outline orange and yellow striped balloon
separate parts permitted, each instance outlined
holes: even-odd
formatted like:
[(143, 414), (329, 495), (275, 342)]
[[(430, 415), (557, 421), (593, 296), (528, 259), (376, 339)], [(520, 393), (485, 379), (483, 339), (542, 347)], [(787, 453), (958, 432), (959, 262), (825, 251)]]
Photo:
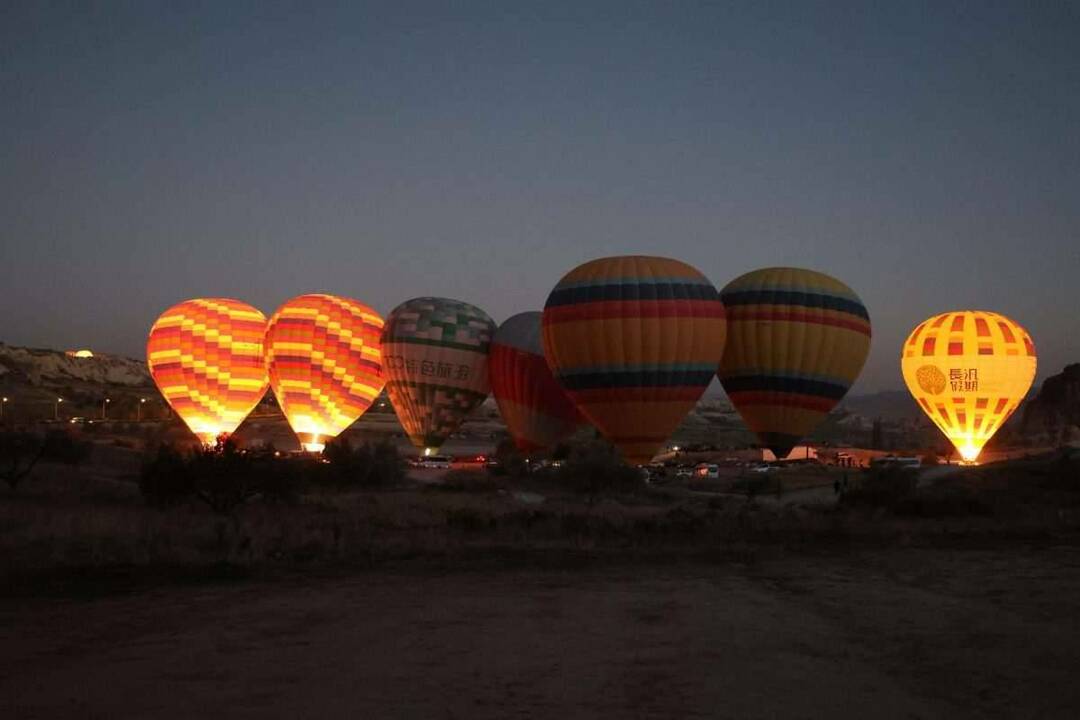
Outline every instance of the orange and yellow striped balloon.
[(266, 318), (259, 310), (241, 301), (226, 298), (189, 299), (168, 309), (152, 325), (147, 344), (147, 360), (150, 373), (165, 399), (198, 438), (206, 445), (212, 444), (219, 435), (232, 433), (264, 396), (268, 382), (263, 355), (263, 339), (266, 328)]
[(580, 265), (566, 274), (549, 294), (542, 317), (543, 346), (546, 359), (554, 375), (581, 412), (619, 450), (626, 461), (637, 464), (648, 463), (677, 428), (707, 388), (722, 357), (726, 333), (725, 312), (715, 287), (700, 271), (678, 260), (647, 256), (626, 256), (597, 259)]
[(270, 319), (266, 334), (266, 362), (271, 386), (282, 410), (305, 450), (320, 452), (326, 440), (335, 437), (354, 422), (369, 408), (385, 384), (380, 337), (385, 322), (373, 309), (355, 300), (326, 294), (310, 294), (293, 298), (280, 307)]
[(729, 282), (720, 292), (728, 318), (728, 337), (718, 376), (730, 399), (751, 431), (779, 459), (783, 459), (825, 419), (859, 376), (871, 344), (871, 322), (866, 308), (857, 294), (840, 280), (813, 270), (785, 267), (772, 267), (751, 271)]
[(1028, 391), (1035, 377), (1037, 360), (1033, 342), (1026, 330), (1013, 320), (997, 313), (981, 311), (952, 311), (931, 317), (916, 328), (903, 345), (901, 361), (902, 374), (909, 389), (924, 411), (954, 445), (965, 461), (974, 462), (987, 442), (1015, 410)]

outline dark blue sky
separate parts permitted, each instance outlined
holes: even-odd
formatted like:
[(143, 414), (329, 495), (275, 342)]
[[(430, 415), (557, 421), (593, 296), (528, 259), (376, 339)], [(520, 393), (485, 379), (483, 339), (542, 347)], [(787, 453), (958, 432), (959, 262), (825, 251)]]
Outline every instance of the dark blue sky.
[(992, 309), (1010, 315), (1031, 330), (1040, 354), (1040, 377), (1080, 358), (1080, 6), (1075, 3), (851, 3), (640, 4), (624, 1), (606, 3), (363, 4), (115, 3), (62, 5), (3, 3), (0, 20), (0, 340), (13, 344), (90, 348), (140, 355), (148, 326), (163, 308), (188, 296), (223, 295), (246, 299), (268, 313), (293, 294), (318, 290), (350, 295), (384, 312), (415, 295), (445, 295), (477, 303), (498, 320), (539, 307), (564, 271), (592, 257), (631, 253), (663, 254), (691, 262), (720, 286), (740, 273), (765, 265), (792, 264), (833, 273), (861, 293), (875, 323), (874, 345), (858, 391), (899, 388), (898, 346), (913, 326), (930, 314), (954, 308)]

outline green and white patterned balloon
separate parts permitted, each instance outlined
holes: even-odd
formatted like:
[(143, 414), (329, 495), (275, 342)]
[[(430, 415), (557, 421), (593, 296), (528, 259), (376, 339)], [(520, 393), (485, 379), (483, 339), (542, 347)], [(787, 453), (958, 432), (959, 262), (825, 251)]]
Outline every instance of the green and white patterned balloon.
[(495, 323), (482, 309), (467, 303), (447, 298), (423, 297), (406, 301), (394, 309), (387, 318), (382, 337), (383, 368), (388, 378), (387, 392), (405, 430), (416, 447), (435, 452), (487, 396), (489, 389), (487, 362), (490, 342), (495, 332)]

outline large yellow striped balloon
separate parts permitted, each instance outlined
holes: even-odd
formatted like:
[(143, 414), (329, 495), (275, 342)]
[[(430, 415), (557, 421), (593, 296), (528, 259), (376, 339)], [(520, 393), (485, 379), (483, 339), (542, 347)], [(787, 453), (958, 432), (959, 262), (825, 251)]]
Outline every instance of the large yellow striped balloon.
[(718, 375), (735, 408), (760, 441), (781, 459), (819, 424), (846, 393), (860, 373), (870, 348), (871, 328), (868, 311), (853, 290), (840, 281), (822, 273), (804, 269), (779, 267), (755, 270), (731, 281), (720, 293), (728, 316), (728, 340)]
[(1026, 330), (1013, 320), (997, 313), (981, 311), (952, 311), (931, 317), (916, 328), (903, 345), (901, 361), (902, 374), (910, 391), (924, 411), (954, 445), (965, 461), (974, 462), (987, 442), (1015, 410), (1030, 388), (1036, 373), (1037, 361), (1033, 342)]
[(723, 352), (725, 336), (724, 309), (711, 282), (698, 270), (675, 259), (643, 256), (624, 256), (592, 260), (568, 272), (552, 290), (542, 316), (544, 354), (555, 376), (579, 409), (621, 452), (625, 460), (632, 463), (647, 463), (669, 438), (709, 385)]
[(147, 344), (148, 370), (165, 399), (198, 438), (206, 445), (211, 445), (219, 435), (232, 433), (264, 396), (268, 382), (263, 355), (263, 340), (267, 320), (259, 310), (241, 301), (225, 298), (189, 299), (168, 309), (152, 325)]
[(310, 294), (293, 298), (281, 306), (270, 319), (266, 334), (266, 361), (271, 385), (283, 412), (304, 449), (313, 452), (321, 451), (326, 441), (335, 437), (359, 418), (370, 406), (385, 385), (380, 338), (384, 322), (382, 318), (368, 306), (348, 298), (324, 294)]

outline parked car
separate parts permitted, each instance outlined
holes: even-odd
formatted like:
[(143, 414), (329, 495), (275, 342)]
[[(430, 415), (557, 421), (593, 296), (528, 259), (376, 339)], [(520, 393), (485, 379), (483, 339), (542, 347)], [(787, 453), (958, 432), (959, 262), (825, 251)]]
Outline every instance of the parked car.
[(473, 469), (485, 466), (488, 458), (484, 455), (468, 455), (464, 456), (454, 456), (451, 460), (451, 464), (453, 468), (466, 469)]
[(431, 455), (422, 457), (418, 461), (419, 468), (432, 469), (451, 469), (452, 457), (444, 455)]
[(675, 475), (678, 478), (691, 478), (693, 475), (693, 468), (686, 466), (681, 466), (677, 468)]
[(715, 479), (719, 478), (719, 466), (711, 463), (700, 463), (694, 468), (693, 477), (698, 480), (711, 479)]

